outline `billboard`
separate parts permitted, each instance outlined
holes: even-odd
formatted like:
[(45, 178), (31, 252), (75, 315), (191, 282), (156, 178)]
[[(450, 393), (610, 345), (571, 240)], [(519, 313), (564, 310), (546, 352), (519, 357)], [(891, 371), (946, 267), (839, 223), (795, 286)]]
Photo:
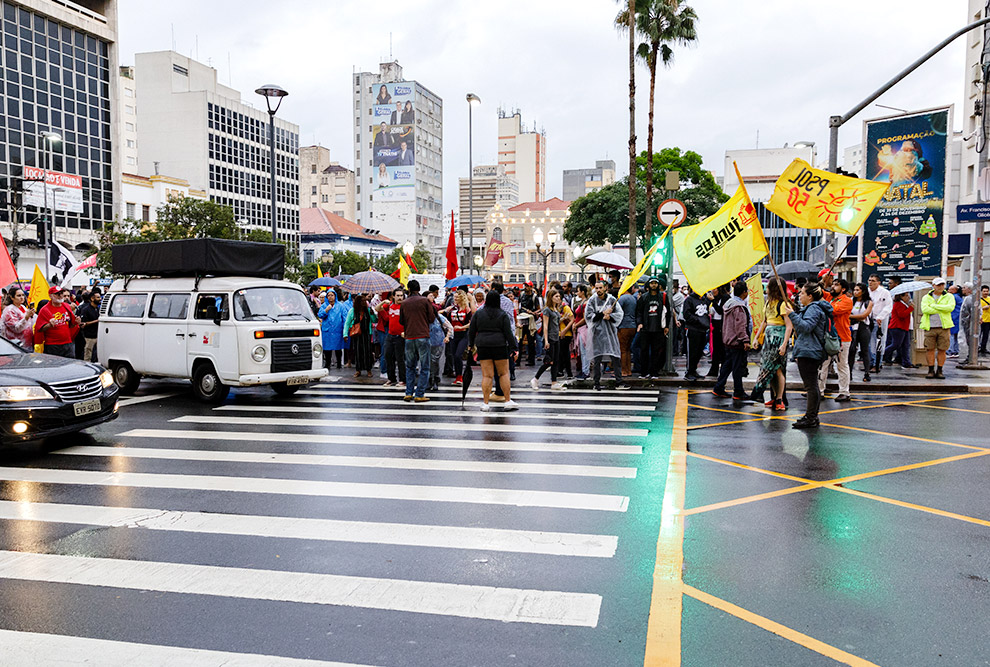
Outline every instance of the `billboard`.
[(373, 201), (415, 201), (415, 84), (410, 82), (394, 82), (379, 85), (372, 110), (372, 114), (375, 124), (372, 135), (373, 155)]
[(907, 278), (942, 274), (944, 233), (943, 224), (950, 117), (950, 107), (888, 119), (866, 122), (864, 149), (865, 178), (890, 183), (888, 190), (863, 226), (863, 274), (878, 273), (882, 278), (893, 275)]
[[(40, 168), (25, 166), (23, 170), (23, 204), (58, 211), (65, 211), (77, 213), (83, 213), (82, 181), (81, 176), (52, 171), (46, 171)], [(45, 180), (47, 174), (47, 205), (45, 200), (46, 188)]]

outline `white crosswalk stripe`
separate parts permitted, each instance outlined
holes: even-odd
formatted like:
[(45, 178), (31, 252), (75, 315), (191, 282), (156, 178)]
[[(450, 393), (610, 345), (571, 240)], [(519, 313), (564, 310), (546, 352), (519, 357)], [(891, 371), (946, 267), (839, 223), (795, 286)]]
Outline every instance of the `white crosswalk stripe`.
[[(222, 405), (159, 410), (152, 402), (171, 393), (138, 398), (117, 423), (92, 431), (94, 441), (51, 452), (55, 458), (0, 465), (0, 518), (15, 536), (41, 536), (0, 546), (0, 585), (35, 586), (40, 596), (72, 585), (72, 598), (139, 605), (150, 616), (252, 601), (276, 616), (258, 619), (259, 627), (282, 633), (277, 604), (311, 616), (333, 611), (326, 635), (360, 635), (371, 613), (378, 627), (404, 626), (403, 637), (416, 638), (418, 623), (438, 633), (437, 624), (458, 622), (479, 639), (502, 623), (597, 629), (606, 602), (621, 599), (591, 573), (627, 568), (629, 546), (621, 531), (640, 524), (645, 506), (630, 504), (660, 396), (659, 390), (604, 391), (512, 389), (522, 411), (481, 413), (479, 376), (461, 408), (461, 387), (444, 387), (421, 406), (402, 402), (402, 391), (348, 381), (313, 384), (292, 397), (259, 399), (257, 391)], [(387, 631), (374, 639), (383, 649), (367, 654), (286, 650), (283, 644), (238, 645), (157, 633), (151, 641), (138, 629), (148, 616), (131, 621), (126, 612), (113, 618), (114, 635), (91, 636), (91, 625), (68, 622), (50, 626), (0, 620), (0, 664), (227, 665), (290, 667), (356, 667), (369, 664), (413, 664)], [(498, 664), (508, 658), (485, 653), (477, 663)], [(323, 634), (306, 627), (304, 642)], [(361, 614), (356, 626), (345, 619)]]

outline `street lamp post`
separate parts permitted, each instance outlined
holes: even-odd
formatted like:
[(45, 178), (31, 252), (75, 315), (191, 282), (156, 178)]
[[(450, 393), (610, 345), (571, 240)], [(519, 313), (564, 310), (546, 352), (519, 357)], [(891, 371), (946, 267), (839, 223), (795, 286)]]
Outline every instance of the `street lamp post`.
[[(274, 119), (283, 98), (289, 93), (278, 85), (268, 84), (256, 89), (256, 93), (265, 97), (268, 113), (270, 117), (270, 167), (271, 181), (270, 185), (271, 193), (271, 214), (272, 242), (277, 243), (276, 184), (275, 124)], [(277, 101), (274, 110), (271, 101), (274, 97)]]
[[(541, 247), (544, 236), (541, 228), (537, 228), (533, 233), (533, 237), (536, 247), (536, 251), (541, 257), (543, 261), (543, 283), (545, 288), (547, 281), (547, 266), (549, 256), (554, 252), (555, 242), (557, 239), (556, 231), (551, 229), (547, 236), (550, 246), (548, 250), (542, 252)], [(545, 299), (545, 291), (544, 296)]]
[(42, 236), (45, 267), (45, 279), (50, 281), (49, 269), (51, 243), (54, 235), (54, 226), (51, 222), (51, 210), (48, 197), (48, 174), (53, 162), (51, 158), (51, 150), (52, 144), (61, 141), (61, 136), (53, 132), (41, 132), (39, 136), (43, 143), (42, 149), (44, 153), (43, 159), (44, 167), (43, 193), (44, 199), (44, 216), (42, 232)]
[(472, 93), (467, 93), (466, 98), (469, 108), (469, 224), (470, 244), (469, 257), (474, 257), (473, 216), (473, 113), (473, 107), (481, 103), (481, 98)]

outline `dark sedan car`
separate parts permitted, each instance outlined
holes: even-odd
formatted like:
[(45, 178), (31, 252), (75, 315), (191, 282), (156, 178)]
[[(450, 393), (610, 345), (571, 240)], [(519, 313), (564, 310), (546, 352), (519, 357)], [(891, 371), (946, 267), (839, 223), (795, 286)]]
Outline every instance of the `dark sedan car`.
[(31, 440), (78, 431), (116, 418), (119, 391), (110, 372), (96, 364), (42, 354), (32, 353), (0, 337), (0, 444)]

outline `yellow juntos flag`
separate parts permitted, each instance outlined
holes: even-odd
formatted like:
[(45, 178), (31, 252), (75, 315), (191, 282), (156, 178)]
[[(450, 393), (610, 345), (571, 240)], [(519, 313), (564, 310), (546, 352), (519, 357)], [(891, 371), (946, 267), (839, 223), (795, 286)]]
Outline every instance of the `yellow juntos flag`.
[(639, 262), (627, 276), (620, 286), (619, 292), (620, 296), (629, 290), (639, 279), (646, 271), (652, 261), (656, 252), (661, 249), (664, 239), (670, 228), (668, 228), (652, 247), (646, 252)]
[(889, 187), (889, 183), (884, 183), (845, 176), (814, 168), (800, 158), (794, 160), (777, 180), (773, 194), (765, 207), (793, 225), (802, 228), (823, 229), (852, 235), (857, 233)]
[(33, 308), (37, 309), (38, 302), (49, 298), (49, 285), (37, 263), (35, 266), (28, 298), (28, 302)]
[(680, 266), (691, 287), (696, 293), (701, 294), (728, 282), (744, 273), (762, 259), (769, 251), (752, 203), (740, 178), (740, 185), (733, 197), (713, 215), (694, 226), (678, 229), (673, 232), (673, 245)]

